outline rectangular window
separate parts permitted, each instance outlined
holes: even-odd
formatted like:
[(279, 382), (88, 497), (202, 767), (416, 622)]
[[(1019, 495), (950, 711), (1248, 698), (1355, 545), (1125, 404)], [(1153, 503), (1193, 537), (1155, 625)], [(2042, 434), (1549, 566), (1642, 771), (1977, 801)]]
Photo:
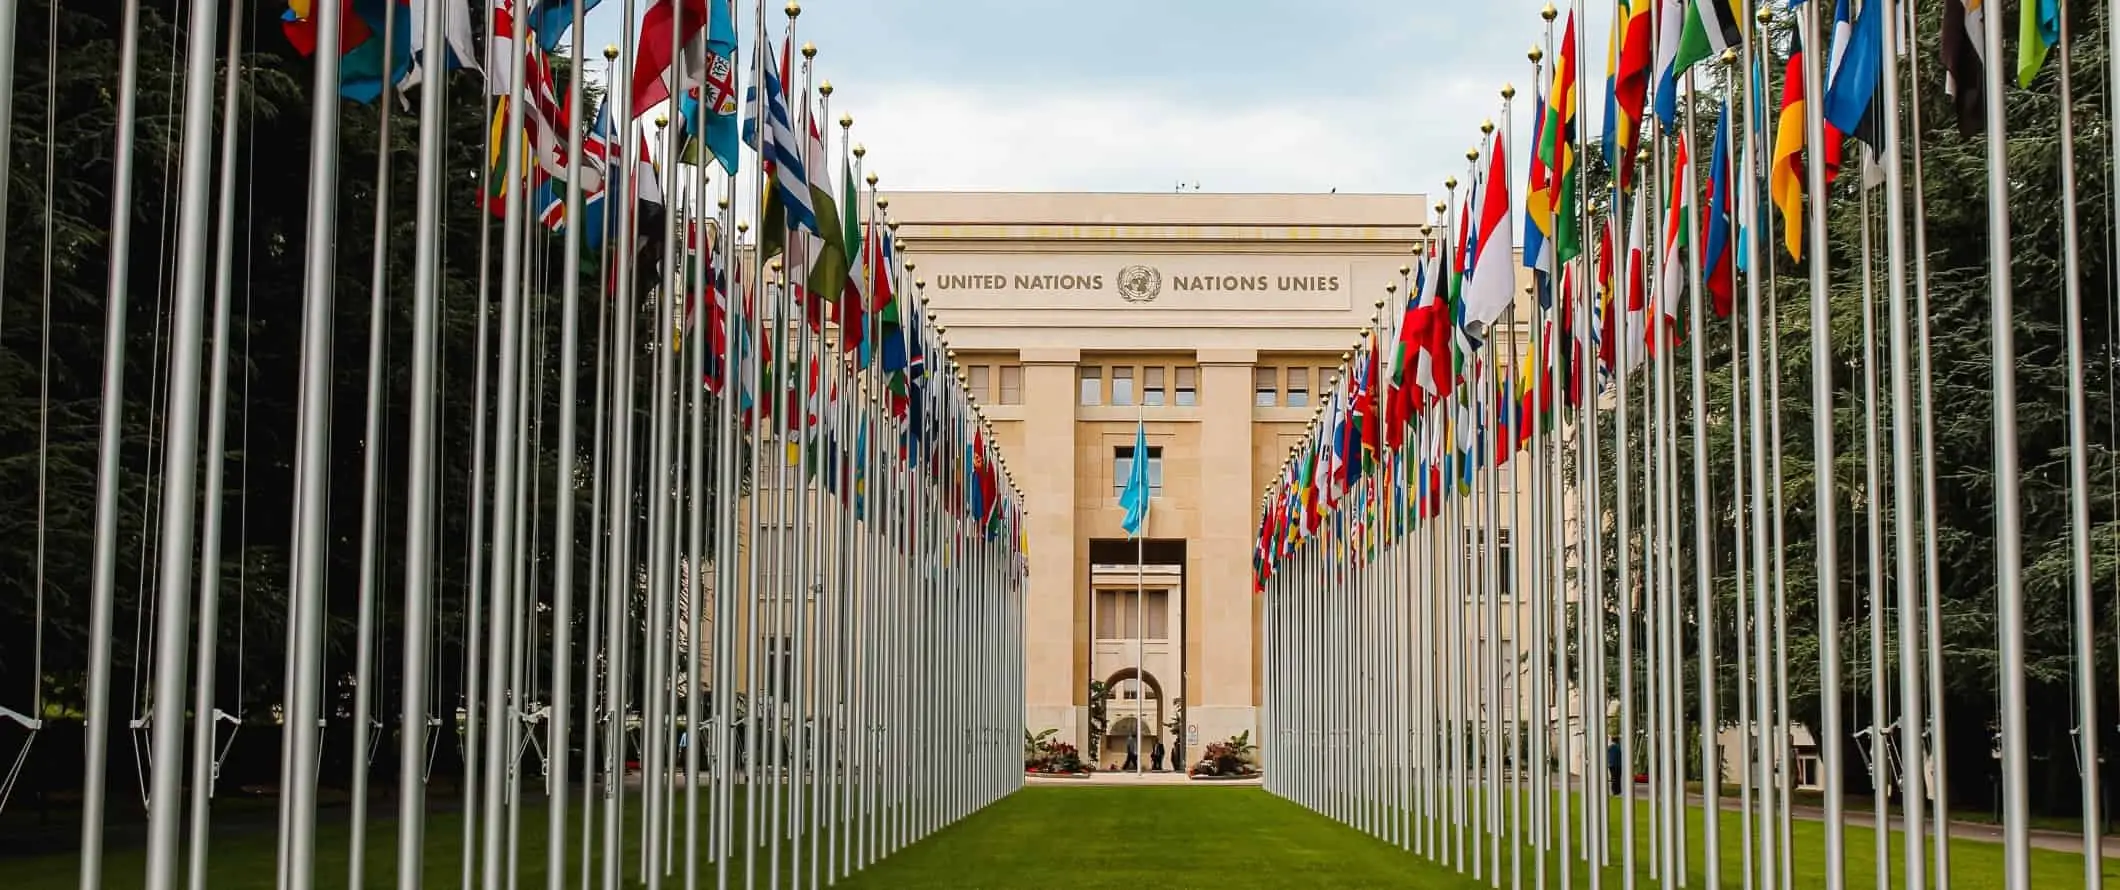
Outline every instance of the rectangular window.
[(1150, 407), (1160, 407), (1164, 405), (1166, 396), (1165, 387), (1166, 368), (1159, 366), (1143, 367), (1142, 396), (1142, 405)]
[(1278, 369), (1270, 367), (1256, 367), (1254, 373), (1255, 407), (1274, 407), (1278, 401)]
[(1079, 372), (1080, 383), (1079, 388), (1079, 404), (1085, 406), (1094, 406), (1102, 404), (1102, 369), (1096, 366), (1082, 366)]
[(1285, 403), (1287, 407), (1300, 408), (1309, 406), (1309, 369), (1302, 367), (1292, 367), (1287, 370)]
[(1114, 406), (1130, 406), (1134, 404), (1134, 366), (1116, 366), (1111, 369), (1111, 385), (1110, 404)]
[(968, 367), (968, 376), (967, 381), (971, 396), (975, 403), (987, 403), (991, 401), (992, 396), (990, 388), (991, 378), (991, 367), (986, 365), (973, 365)]
[(1170, 640), (1169, 590), (1165, 589), (1145, 590), (1145, 597), (1138, 597), (1133, 590), (1096, 590), (1096, 636), (1102, 640)]
[(999, 390), (998, 405), (1020, 405), (1022, 401), (1022, 366), (1000, 366), (999, 373)]
[(1175, 386), (1173, 404), (1180, 407), (1193, 407), (1196, 403), (1196, 367), (1179, 367), (1174, 369)]
[[(1134, 449), (1131, 445), (1115, 447), (1114, 452), (1114, 492), (1116, 496), (1124, 491), (1132, 469), (1132, 461), (1134, 457)], [(1161, 491), (1163, 472), (1161, 446), (1149, 446), (1147, 450), (1147, 472), (1152, 496)]]

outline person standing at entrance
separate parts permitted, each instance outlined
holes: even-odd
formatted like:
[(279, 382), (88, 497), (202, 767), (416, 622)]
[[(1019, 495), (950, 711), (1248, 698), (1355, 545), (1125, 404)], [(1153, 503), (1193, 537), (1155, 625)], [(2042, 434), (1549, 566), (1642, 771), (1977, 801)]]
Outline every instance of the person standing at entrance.
[(1623, 781), (1621, 750), (1619, 742), (1615, 740), (1610, 743), (1606, 753), (1609, 789), (1612, 796), (1618, 796), (1622, 793)]
[(1125, 737), (1125, 759), (1121, 769), (1128, 771), (1137, 770), (1139, 766), (1138, 751), (1138, 740), (1136, 735), (1130, 734)]

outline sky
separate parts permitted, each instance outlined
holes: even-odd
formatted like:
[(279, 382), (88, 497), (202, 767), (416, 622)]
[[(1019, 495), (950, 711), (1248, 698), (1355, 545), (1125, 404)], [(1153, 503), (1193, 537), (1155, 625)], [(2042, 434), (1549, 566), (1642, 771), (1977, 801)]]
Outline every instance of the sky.
[[(1465, 151), (1479, 144), (1481, 121), (1500, 118), (1502, 85), (1518, 87), (1510, 161), (1521, 172), (1530, 138), (1533, 73), (1525, 52), (1546, 38), (1535, 0), (809, 0), (797, 22), (796, 41), (816, 44), (818, 77), (834, 84), (829, 116), (853, 115), (853, 134), (885, 189), (1164, 191), (1259, 192), (1441, 193), (1445, 177), (1465, 178)], [(618, 42), (625, 0), (605, 0), (589, 15), (588, 46)], [(1586, 68), (1601, 81), (1609, 2), (1592, 2)], [(737, 0), (741, 51), (747, 63), (756, 41), (755, 0)], [(771, 0), (767, 25), (777, 46), (784, 32), (783, 0)]]

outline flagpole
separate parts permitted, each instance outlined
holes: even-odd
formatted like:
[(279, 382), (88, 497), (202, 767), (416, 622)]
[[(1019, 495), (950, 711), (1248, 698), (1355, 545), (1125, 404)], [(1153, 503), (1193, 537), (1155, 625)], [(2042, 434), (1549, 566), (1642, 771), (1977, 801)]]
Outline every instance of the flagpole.
[[(1141, 759), (1147, 752), (1142, 750), (1142, 713), (1145, 708), (1147, 688), (1144, 668), (1146, 632), (1143, 584), (1145, 549), (1149, 507), (1152, 500), (1144, 489), (1143, 513), (1139, 530), (1134, 534), (1136, 545), (1136, 631), (1135, 635), (1136, 673), (1134, 679), (1139, 691), (1135, 700), (1135, 771), (1137, 778), (1142, 775)], [(1137, 441), (1145, 442), (1145, 407), (1139, 393), (1134, 393), (1137, 410)], [(1146, 479), (1146, 473), (1134, 466), (1146, 466), (1149, 456), (1144, 448), (1133, 455), (1134, 464), (1130, 464), (1130, 474)]]
[[(2086, 886), (2100, 886), (2102, 862), (2100, 800), (2102, 796), (2096, 678), (2095, 608), (2090, 587), (2090, 538), (2088, 459), (2082, 330), (2083, 309), (2079, 276), (2079, 239), (2076, 200), (2071, 34), (2064, 3), (2058, 19), (2058, 72), (2060, 96), (2060, 173), (2062, 186), (2064, 315), (2068, 369), (2068, 409), (2073, 621), (2077, 720), (2081, 789)], [(1902, 666), (1902, 689), (1916, 689), (1918, 681), (1910, 664)], [(1911, 622), (1902, 610), (1902, 638), (1911, 634)], [(1888, 37), (1886, 77), (1892, 75)], [(1918, 826), (1915, 812), (1909, 812), (1909, 824)]]
[[(228, 65), (223, 77), (220, 182), (217, 192), (212, 337), (204, 492), (201, 499), (200, 594), (190, 763), (192, 820), (188, 847), (189, 887), (204, 888), (210, 827), (210, 800), (214, 783), (214, 738), (221, 714), (214, 704), (218, 655), (221, 540), (226, 442), (231, 282), (233, 259), (235, 190), (240, 125), (236, 102), (239, 94), (238, 66)], [(228, 58), (239, 58), (244, 32), (242, 4), (230, 4), (228, 31)], [(0, 26), (0, 54), (12, 53), (12, 10), (0, 14), (9, 20)], [(42, 721), (41, 677), (30, 717)], [(11, 77), (12, 59), (0, 60), (0, 78)], [(0, 120), (7, 120), (5, 107), (11, 98), (0, 98)], [(5, 169), (7, 148), (0, 146), (0, 169)], [(5, 207), (5, 186), (0, 184), (0, 207)], [(40, 512), (45, 496), (40, 468)], [(0, 82), (0, 93), (10, 89)]]
[[(1623, 890), (1634, 890), (1637, 882), (1634, 773), (1635, 753), (1634, 613), (1637, 599), (1633, 581), (1633, 524), (1630, 413), (1633, 339), (1631, 309), (1637, 297), (1634, 270), (1634, 233), (1631, 221), (1623, 238), (1619, 231), (1619, 219), (1633, 220), (1627, 209), (1627, 194), (1615, 174), (1611, 193), (1612, 203), (1607, 219), (1619, 256), (1612, 266), (1617, 295), (1608, 311), (1614, 316), (1615, 400), (1615, 475), (1617, 540), (1614, 547), (1618, 566), (1614, 588), (1617, 595), (1619, 634), (1620, 763), (1622, 857), (1621, 878)], [(1615, 0), (1615, 29), (1624, 14), (1618, 7), (1625, 0)], [(1623, 170), (1635, 159), (1618, 158)]]
[(1994, 433), (1996, 495), (1995, 518), (1999, 648), (2002, 811), (2004, 827), (2004, 884), (2007, 890), (2030, 890), (2026, 712), (2020, 483), (2017, 436), (2014, 295), (2011, 267), (2009, 194), (2003, 76), (2003, 31), (1999, 7), (1983, 17), (1985, 124), (1986, 129)]
[[(1767, 518), (1770, 508), (1766, 492), (1764, 435), (1764, 370), (1761, 344), (1762, 312), (1762, 257), (1773, 248), (1761, 246), (1765, 232), (1758, 209), (1759, 151), (1758, 60), (1766, 41), (1755, 39), (1766, 28), (1764, 19), (1747, 33), (1743, 58), (1742, 103), (1744, 131), (1740, 209), (1749, 235), (1742, 239), (1746, 307), (1742, 325), (1750, 373), (1746, 380), (1748, 388), (1750, 448), (1749, 455), (1752, 571), (1751, 588), (1751, 645), (1759, 660), (1751, 678), (1752, 715), (1742, 720), (1746, 742), (1757, 736), (1758, 750), (1748, 761), (1747, 770), (1758, 787), (1757, 820), (1757, 884), (1752, 869), (1747, 870), (1747, 886), (1778, 887), (1776, 849), (1773, 823), (1775, 808), (1773, 753), (1768, 730), (1772, 723), (1770, 688), (1767, 600)], [(1745, 637), (1740, 629), (1740, 646)]]
[[(1936, 531), (1933, 398), (1927, 248), (1927, 221), (1923, 171), (1921, 85), (1918, 53), (1907, 56), (1907, 131), (1913, 134), (1910, 144), (1913, 179), (1911, 210), (1915, 291), (1916, 372), (1919, 377), (1920, 468), (1921, 478), (1920, 500), (1923, 559), (1922, 573), (1926, 680), (1926, 718), (1903, 730), (1927, 737), (1925, 763), (1933, 764), (1936, 779), (1927, 790), (1933, 795), (1934, 865), (1933, 880), (1937, 886), (1950, 886), (1949, 819), (1946, 743), (1940, 728), (1944, 720), (1939, 556)], [(1893, 25), (1914, 33), (1914, 11), (1909, 4), (1905, 20), (1895, 20)], [(1896, 51), (1890, 53), (1889, 65), (1897, 65)], [(1928, 779), (1924, 770), (1913, 770), (1912, 774)], [(1887, 40), (1887, 47), (1896, 50), (1897, 40)], [(1902, 641), (1902, 654), (1912, 644)], [(1896, 89), (1896, 77), (1886, 79)], [(2111, 31), (2120, 40), (2120, 30)]]
[[(1823, 84), (1816, 47), (1821, 46), (1814, 9), (1808, 6), (1793, 11), (1803, 46), (1802, 83), (1807, 102), (1804, 117), (1808, 200), (1811, 367), (1814, 468), (1834, 467), (1833, 368), (1827, 281), (1828, 248), (1824, 158)], [(1845, 856), (1845, 820), (1842, 785), (1844, 733), (1841, 710), (1840, 604), (1835, 479), (1833, 472), (1814, 472), (1815, 564), (1819, 624), (1821, 735), (1825, 785), (1825, 861), (1840, 862)], [(1844, 890), (1845, 877), (1840, 869), (1828, 869), (1826, 890)], [(1991, 27), (1991, 58), (2001, 59), (1998, 24)], [(1990, 183), (1999, 187), (2002, 171), (1996, 168)], [(1998, 67), (1991, 93), (2000, 96)], [(2007, 301), (2005, 284), (1998, 300)], [(2004, 372), (1998, 356), (1997, 374)], [(2006, 274), (2006, 255), (2000, 266)], [(2010, 890), (2028, 890), (2014, 884)]]

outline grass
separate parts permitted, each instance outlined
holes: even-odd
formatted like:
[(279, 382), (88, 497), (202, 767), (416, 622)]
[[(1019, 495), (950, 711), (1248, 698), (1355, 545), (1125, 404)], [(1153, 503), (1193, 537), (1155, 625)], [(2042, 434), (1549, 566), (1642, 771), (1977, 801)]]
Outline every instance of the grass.
[[(1251, 786), (1035, 787), (1023, 789), (840, 883), (855, 890), (1018, 888), (1252, 888), (1417, 887), (1472, 890), (1489, 884), (1354, 830)], [(277, 840), (268, 817), (217, 823), (206, 885), (216, 888), (272, 887)], [(460, 816), (438, 811), (427, 819), (426, 885), (455, 887), (459, 873)], [(76, 854), (0, 859), (10, 890), (73, 887), (78, 877)], [(2000, 888), (2001, 846), (1963, 840), (1953, 842), (1953, 888)], [(344, 810), (328, 812), (319, 827), (315, 873), (320, 887), (344, 887), (349, 855)], [(516, 876), (520, 887), (544, 886), (546, 840), (542, 807), (525, 804)], [(1822, 825), (1800, 821), (1794, 824), (1796, 887), (1823, 887), (1826, 874)], [(379, 818), (370, 825), (366, 886), (394, 886), (395, 824)], [(114, 838), (106, 859), (106, 887), (138, 887), (145, 859), (135, 837)], [(2081, 859), (2076, 854), (2034, 850), (2033, 887), (2080, 887)], [(1842, 867), (1852, 887), (1871, 883), (1875, 834), (1851, 825)], [(1741, 886), (1738, 813), (1722, 814), (1725, 886)], [(636, 887), (638, 798), (624, 829), (623, 876)], [(1695, 889), (1707, 886), (1700, 875), (1701, 810), (1690, 810), (1688, 830)], [(570, 886), (579, 879), (579, 822), (568, 834)], [(2120, 860), (2105, 861), (2107, 879), (2120, 879)], [(714, 865), (701, 862), (701, 879), (711, 886)], [(1619, 887), (1619, 868), (1606, 869), (1607, 886)], [(1577, 865), (1575, 887), (1587, 887), (1586, 873)], [(741, 861), (731, 868), (732, 883), (741, 884)], [(1639, 824), (1646, 826), (1646, 806), (1636, 806)], [(395, 815), (385, 804), (372, 810), (379, 816)], [(1645, 828), (1637, 834), (1641, 850), (1646, 851)], [(1891, 864), (1899, 864), (1896, 834)]]

